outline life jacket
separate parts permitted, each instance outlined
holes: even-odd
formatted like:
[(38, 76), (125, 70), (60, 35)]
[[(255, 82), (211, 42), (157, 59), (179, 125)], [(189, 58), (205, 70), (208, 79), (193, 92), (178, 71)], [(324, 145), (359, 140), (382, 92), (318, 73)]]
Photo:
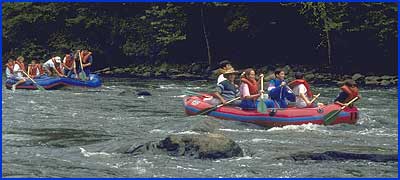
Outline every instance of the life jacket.
[(15, 62), (10, 62), (12, 63), (7, 63), (6, 65), (7, 67), (5, 68), (8, 68), (11, 74), (13, 74), (13, 70), (15, 65)]
[(52, 58), (52, 61), (57, 71), (62, 74), (62, 71), (60, 65), (57, 65), (57, 64), (54, 58)]
[(38, 66), (38, 68), (41, 76), (42, 75), (45, 73), (43, 66), (41, 64), (37, 64)]
[(73, 64), (74, 61), (73, 60), (72, 56), (69, 54), (68, 53), (65, 57), (65, 61), (64, 65), (68, 67), (69, 68), (71, 68)]
[(287, 84), (292, 88), (293, 88), (298, 85), (302, 84), (306, 87), (307, 91), (307, 95), (309, 98), (313, 98), (313, 94), (310, 88), (310, 86), (306, 80), (302, 79), (298, 79), (294, 80)]
[(249, 80), (245, 78), (241, 78), (241, 80), (242, 82), (247, 84), (249, 89), (250, 95), (258, 94), (259, 91), (258, 84), (254, 79), (250, 80)]
[(15, 63), (19, 65), (20, 69), (24, 71), (25, 73), (26, 71), (24, 63), (18, 62), (20, 61), (15, 61)]
[(91, 54), (92, 53), (87, 53), (81, 52), (82, 63), (84, 64), (88, 63), (89, 58)]
[(37, 74), (38, 69), (39, 71), (39, 75), (40, 73), (40, 67), (39, 69), (40, 64), (34, 64), (36, 65), (31, 66), (33, 65), (28, 65), (29, 76), (31, 77), (35, 77)]
[(345, 85), (344, 85), (341, 87), (339, 88), (349, 96), (345, 99), (344, 103), (346, 103), (350, 101), (356, 97), (359, 97), (359, 91), (357, 87), (349, 87)]

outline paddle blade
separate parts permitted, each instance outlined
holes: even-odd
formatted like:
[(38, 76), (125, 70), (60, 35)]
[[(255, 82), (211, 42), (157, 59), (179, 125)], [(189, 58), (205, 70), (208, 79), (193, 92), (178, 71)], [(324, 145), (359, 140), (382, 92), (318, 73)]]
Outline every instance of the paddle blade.
[(84, 72), (80, 72), (79, 75), (80, 79), (82, 80), (86, 80), (86, 73)]
[(267, 113), (267, 109), (266, 104), (265, 104), (263, 99), (260, 99), (260, 100), (257, 105), (257, 112), (262, 113)]
[(323, 117), (324, 123), (324, 125), (329, 125), (336, 120), (338, 116), (341, 111), (342, 110), (334, 110), (330, 112)]
[(47, 90), (41, 86), (37, 84), (37, 86), (35, 86), (39, 89), (37, 90), (43, 91)]

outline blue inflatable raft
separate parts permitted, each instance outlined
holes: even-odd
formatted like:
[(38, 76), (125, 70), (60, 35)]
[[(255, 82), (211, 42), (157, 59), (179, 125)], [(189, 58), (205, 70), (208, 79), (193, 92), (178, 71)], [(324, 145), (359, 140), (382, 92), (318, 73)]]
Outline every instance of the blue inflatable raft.
[[(90, 80), (84, 81), (78, 79), (72, 78), (71, 78), (42, 76), (34, 79), (35, 82), (44, 88), (49, 90), (52, 89), (58, 89), (66, 86), (87, 87), (92, 88), (101, 86), (101, 80), (99, 76), (95, 74), (90, 74), (89, 79)], [(37, 89), (36, 85), (30, 80), (28, 78), (27, 81), (24, 83), (17, 86), (16, 89), (28, 89), (33, 90)], [(12, 85), (16, 83), (18, 81), (14, 79), (7, 79), (6, 82), (6, 87), (7, 89), (11, 89)]]

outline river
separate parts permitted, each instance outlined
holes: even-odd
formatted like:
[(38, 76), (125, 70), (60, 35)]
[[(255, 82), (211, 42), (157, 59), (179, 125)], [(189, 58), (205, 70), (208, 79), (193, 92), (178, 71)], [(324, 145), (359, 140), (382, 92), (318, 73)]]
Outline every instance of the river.
[[(289, 126), (267, 129), (251, 124), (218, 120), (207, 116), (185, 116), (182, 99), (184, 90), (205, 91), (212, 89), (212, 83), (202, 81), (146, 80), (123, 78), (104, 78), (102, 87), (93, 89), (81, 88), (70, 88), (58, 90), (42, 91), (17, 90), (13, 92), (4, 88), (4, 78), (2, 93), (2, 167), (3, 177), (398, 177), (398, 162), (374, 162), (365, 160), (323, 161), (308, 160), (298, 161), (288, 158), (292, 154), (300, 152), (311, 152), (338, 151), (360, 153), (387, 154), (398, 154), (398, 88), (382, 89), (361, 89), (362, 99), (356, 103), (360, 111), (360, 118), (356, 125), (342, 124), (331, 126), (313, 125)], [(163, 155), (151, 155), (145, 154), (136, 156), (120, 153), (116, 150), (126, 146), (161, 140), (170, 134), (187, 133), (193, 124), (207, 119), (219, 121), (225, 126), (219, 130), (239, 144), (244, 152), (244, 157), (215, 160), (203, 160)], [(338, 92), (337, 87), (316, 87), (314, 91), (322, 93), (318, 101), (325, 103), (330, 102)], [(136, 96), (138, 90), (148, 90), (153, 96)]]

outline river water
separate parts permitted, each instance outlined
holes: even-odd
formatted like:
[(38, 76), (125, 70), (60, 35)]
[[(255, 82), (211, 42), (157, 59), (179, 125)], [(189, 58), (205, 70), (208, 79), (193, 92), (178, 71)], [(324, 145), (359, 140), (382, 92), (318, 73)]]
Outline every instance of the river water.
[[(182, 99), (184, 90), (205, 91), (212, 89), (212, 83), (199, 81), (145, 80), (122, 78), (107, 78), (103, 80), (103, 86), (95, 89), (75, 88), (47, 91), (10, 90), (2, 89), (2, 169), (3, 177), (398, 177), (398, 162), (374, 162), (365, 160), (323, 161), (308, 160), (296, 161), (288, 157), (292, 154), (302, 152), (313, 152), (338, 151), (360, 153), (387, 154), (398, 154), (398, 113), (397, 88), (387, 89), (361, 89), (362, 99), (356, 103), (360, 111), (360, 119), (356, 125), (343, 124), (331, 126), (313, 125), (289, 126), (267, 129), (251, 124), (219, 120), (206, 116), (185, 116)], [(219, 130), (239, 144), (244, 152), (244, 157), (215, 160), (201, 160), (184, 157), (173, 157), (165, 155), (150, 155), (146, 154), (135, 156), (128, 154), (119, 153), (118, 149), (128, 146), (143, 144), (149, 141), (157, 141), (163, 139), (169, 134), (190, 133), (191, 125), (208, 119), (219, 121), (224, 127)], [(320, 102), (329, 103), (339, 91), (335, 87), (316, 87), (314, 91), (321, 93)], [(136, 96), (137, 90), (145, 90), (150, 92), (153, 96)]]

